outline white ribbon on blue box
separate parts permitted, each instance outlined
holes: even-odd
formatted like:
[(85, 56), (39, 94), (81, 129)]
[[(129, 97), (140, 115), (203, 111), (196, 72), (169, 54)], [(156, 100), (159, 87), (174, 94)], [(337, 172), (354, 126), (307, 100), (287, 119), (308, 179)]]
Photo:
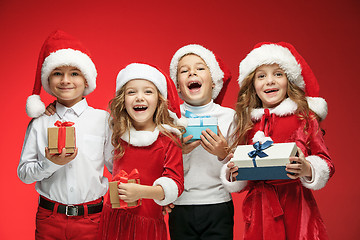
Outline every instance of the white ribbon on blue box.
[(189, 111), (185, 111), (185, 117), (187, 118), (188, 124), (186, 128), (186, 133), (182, 136), (185, 137), (193, 134), (193, 138), (189, 141), (193, 141), (201, 139), (200, 136), (202, 135), (201, 131), (206, 131), (206, 129), (210, 129), (212, 131), (217, 135), (217, 131), (218, 119), (214, 117), (206, 116), (198, 116), (193, 113)]
[(231, 160), (238, 168), (238, 174), (236, 178), (238, 180), (266, 180), (285, 179), (289, 179), (285, 170), (285, 166), (289, 161), (289, 157), (296, 155), (297, 151), (297, 147), (294, 142), (290, 143), (277, 143), (275, 144), (270, 141), (266, 141), (265, 143), (261, 144), (258, 142), (253, 145), (239, 145), (236, 149), (233, 157)]

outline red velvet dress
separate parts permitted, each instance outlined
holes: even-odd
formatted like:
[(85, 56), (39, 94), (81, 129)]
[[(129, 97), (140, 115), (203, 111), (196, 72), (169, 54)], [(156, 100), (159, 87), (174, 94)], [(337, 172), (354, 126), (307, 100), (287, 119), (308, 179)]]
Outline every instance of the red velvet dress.
[[(155, 180), (161, 177), (174, 182), (177, 186), (176, 198), (183, 192), (183, 176), (182, 153), (180, 148), (168, 137), (159, 132), (157, 139), (150, 146), (133, 146), (122, 140), (121, 142), (125, 149), (123, 157), (114, 161), (113, 174), (113, 178), (121, 169), (129, 173), (135, 168), (140, 172), (140, 184), (152, 186)], [(100, 230), (103, 239), (109, 240), (113, 239), (150, 240), (158, 240), (167, 239), (167, 232), (166, 227), (162, 213), (162, 207), (156, 203), (151, 199), (142, 199), (142, 204), (136, 208), (126, 209), (112, 209), (109, 200), (105, 203), (104, 207)], [(163, 186), (165, 194), (165, 199), (167, 194), (166, 190)], [(174, 189), (169, 190), (174, 192)]]
[(244, 190), (248, 190), (247, 196), (245, 197), (243, 205), (243, 212), (245, 224), (245, 230), (244, 239), (292, 240), (305, 239), (328, 239), (325, 227), (312, 192), (310, 189), (318, 189), (323, 187), (334, 172), (334, 167), (329, 156), (328, 150), (323, 139), (323, 135), (316, 119), (310, 121), (306, 131), (304, 133), (305, 121), (299, 119), (295, 114), (278, 114), (274, 113), (270, 114), (266, 108), (265, 113), (259, 116), (257, 120), (253, 120), (255, 125), (248, 138), (248, 143), (253, 145), (253, 137), (258, 131), (265, 132), (265, 136), (271, 137), (274, 143), (295, 142), (313, 166), (315, 178), (314, 182), (308, 184), (304, 179), (290, 180), (250, 181)]

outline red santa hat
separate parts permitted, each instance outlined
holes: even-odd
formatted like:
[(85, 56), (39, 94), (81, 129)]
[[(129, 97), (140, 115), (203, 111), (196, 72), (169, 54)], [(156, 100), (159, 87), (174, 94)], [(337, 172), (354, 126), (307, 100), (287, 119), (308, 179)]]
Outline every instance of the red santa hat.
[(85, 49), (81, 42), (63, 31), (58, 30), (49, 35), (49, 36), (45, 41), (41, 49), (39, 56), (34, 86), (32, 95), (28, 97), (26, 105), (26, 111), (29, 117), (36, 118), (45, 112), (45, 106), (40, 97), (41, 87), (43, 87), (46, 92), (53, 95), (49, 87), (48, 79), (52, 71), (56, 68), (62, 66), (70, 66), (78, 68), (82, 73), (87, 82), (88, 86), (85, 89), (83, 95), (87, 95), (93, 91), (96, 87), (96, 82), (97, 72), (94, 64), (87, 49)]
[(144, 79), (149, 81), (153, 83), (157, 88), (163, 97), (167, 99), (169, 112), (171, 117), (175, 120), (175, 124), (179, 125), (183, 125), (182, 122), (180, 108), (180, 103), (176, 88), (172, 80), (161, 70), (158, 67), (143, 63), (132, 63), (128, 65), (118, 73), (116, 81), (116, 92), (128, 82), (135, 79)]
[(221, 104), (227, 87), (231, 79), (231, 74), (230, 72), (223, 63), (220, 58), (216, 56), (213, 52), (200, 45), (195, 44), (191, 44), (183, 47), (177, 50), (172, 59), (170, 65), (170, 76), (173, 81), (177, 86), (177, 72), (178, 64), (182, 57), (188, 54), (194, 54), (198, 56), (204, 60), (209, 69), (211, 74), (212, 80), (215, 85), (212, 92), (212, 99), (217, 103)]
[(319, 97), (319, 87), (317, 79), (309, 66), (304, 59), (291, 44), (284, 42), (275, 43), (263, 42), (255, 45), (253, 50), (241, 62), (239, 68), (239, 75), (238, 82), (241, 87), (244, 80), (247, 76), (261, 66), (264, 65), (278, 64), (285, 72), (289, 81), (296, 85), (305, 91), (310, 109), (316, 113), (321, 119), (325, 119), (327, 114), (327, 104), (325, 100)]

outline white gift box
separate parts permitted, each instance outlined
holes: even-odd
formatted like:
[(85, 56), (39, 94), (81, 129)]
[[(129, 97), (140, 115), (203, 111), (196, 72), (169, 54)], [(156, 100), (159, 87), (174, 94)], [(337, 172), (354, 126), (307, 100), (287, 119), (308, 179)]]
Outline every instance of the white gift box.
[(273, 144), (269, 147), (261, 151), (267, 154), (267, 156), (263, 157), (256, 156), (254, 161), (248, 154), (252, 151), (256, 150), (253, 145), (239, 145), (234, 152), (234, 156), (231, 160), (239, 169), (238, 173), (237, 180), (262, 180), (285, 179), (289, 179), (286, 174), (285, 167), (286, 164), (289, 163), (289, 157), (295, 156), (297, 152), (297, 145), (293, 142), (291, 143), (277, 143)]

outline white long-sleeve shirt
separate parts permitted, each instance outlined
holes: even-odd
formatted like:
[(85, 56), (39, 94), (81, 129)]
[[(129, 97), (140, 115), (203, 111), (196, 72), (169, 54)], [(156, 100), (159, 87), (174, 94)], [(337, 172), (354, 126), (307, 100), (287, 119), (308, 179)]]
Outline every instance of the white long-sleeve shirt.
[[(228, 191), (225, 190), (220, 179), (220, 171), (223, 165), (223, 163), (218, 160), (218, 157), (208, 152), (200, 145), (188, 154), (183, 154), (184, 172), (184, 191), (180, 197), (176, 200), (174, 204), (179, 205), (192, 205), (213, 204), (231, 201), (231, 196)], [(228, 133), (229, 126), (233, 119), (235, 111), (229, 108), (223, 107), (211, 101), (211, 102), (203, 106), (192, 106), (186, 103), (181, 105), (181, 113), (184, 117), (186, 109), (199, 116), (209, 116), (218, 118), (218, 125), (222, 134), (226, 137)]]
[[(28, 184), (36, 182), (35, 188), (39, 194), (51, 200), (65, 204), (78, 204), (95, 200), (103, 196), (107, 192), (108, 184), (108, 179), (103, 174), (105, 164), (109, 171), (112, 172), (112, 158), (111, 131), (108, 124), (109, 114), (105, 111), (92, 108), (87, 103), (85, 98), (72, 107), (68, 108), (58, 103), (56, 105), (56, 114), (49, 116), (44, 115), (31, 121), (27, 129), (20, 160), (18, 167), (18, 176), (23, 182)], [(76, 147), (78, 147), (78, 153), (75, 159), (64, 165), (58, 165), (52, 162), (45, 157), (45, 149), (48, 145), (47, 136), (47, 128), (52, 127), (57, 120), (74, 122), (76, 141)]]

